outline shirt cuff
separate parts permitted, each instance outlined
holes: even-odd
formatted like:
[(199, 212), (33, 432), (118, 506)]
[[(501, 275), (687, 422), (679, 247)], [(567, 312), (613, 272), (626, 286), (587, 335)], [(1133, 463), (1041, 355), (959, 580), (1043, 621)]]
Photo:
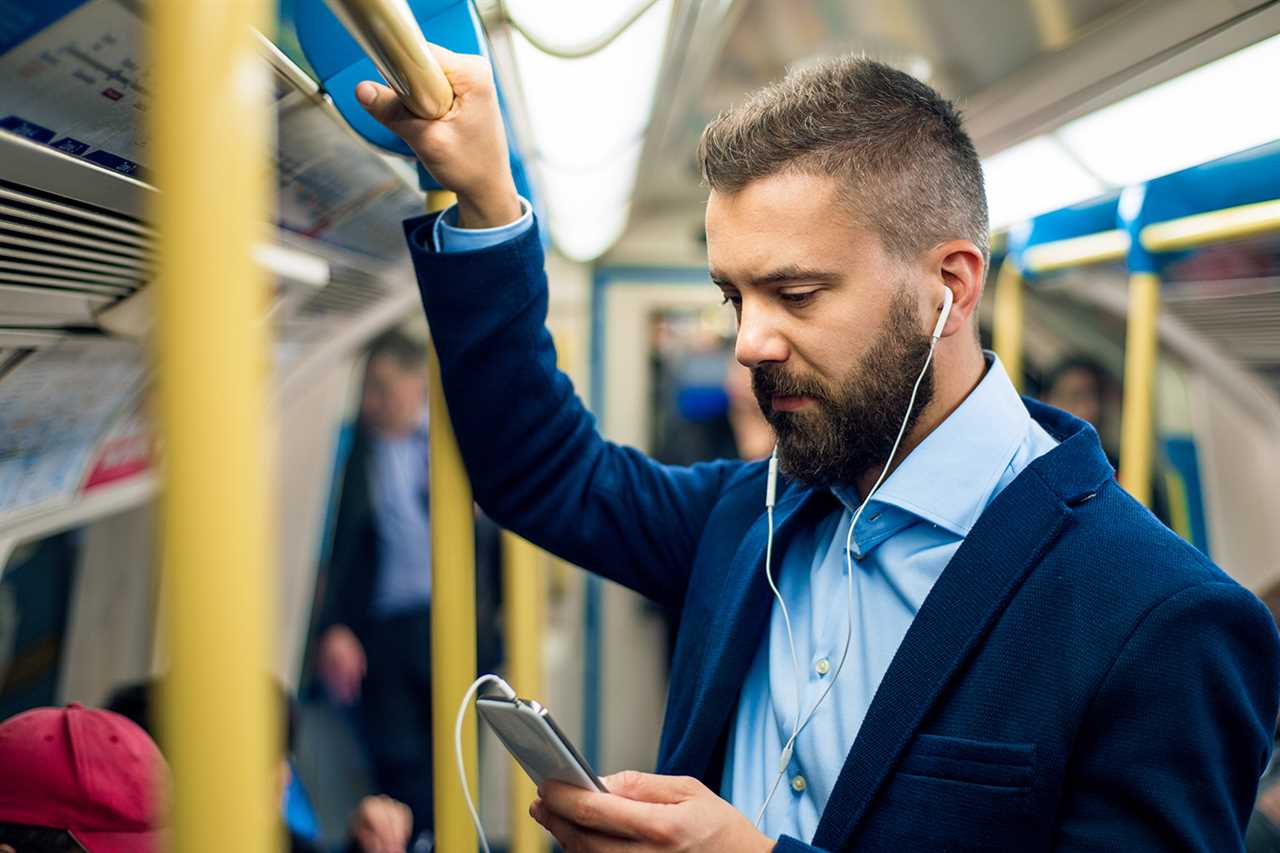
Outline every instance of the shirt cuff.
[(437, 218), (433, 230), (433, 240), (436, 251), (444, 253), (457, 253), (485, 249), (518, 237), (533, 226), (533, 213), (531, 204), (524, 198), (520, 196), (521, 215), (518, 219), (508, 224), (491, 228), (473, 229), (462, 228), (457, 225), (458, 209), (456, 204), (449, 207)]

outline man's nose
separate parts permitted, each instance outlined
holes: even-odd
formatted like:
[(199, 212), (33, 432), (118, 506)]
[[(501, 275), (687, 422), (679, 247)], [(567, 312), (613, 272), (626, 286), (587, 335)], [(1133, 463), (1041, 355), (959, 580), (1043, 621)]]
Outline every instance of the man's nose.
[(784, 362), (789, 357), (789, 347), (784, 337), (768, 315), (767, 311), (744, 304), (740, 318), (735, 347), (735, 356), (738, 362), (747, 367), (754, 368), (766, 363)]

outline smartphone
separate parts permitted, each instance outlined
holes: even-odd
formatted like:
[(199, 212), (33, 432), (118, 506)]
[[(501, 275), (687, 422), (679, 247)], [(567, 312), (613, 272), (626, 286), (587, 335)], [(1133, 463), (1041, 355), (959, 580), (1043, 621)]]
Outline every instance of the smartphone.
[(569, 739), (559, 728), (547, 710), (535, 701), (521, 698), (482, 697), (476, 700), (477, 712), (495, 732), (506, 748), (538, 786), (548, 779), (602, 792), (608, 791)]

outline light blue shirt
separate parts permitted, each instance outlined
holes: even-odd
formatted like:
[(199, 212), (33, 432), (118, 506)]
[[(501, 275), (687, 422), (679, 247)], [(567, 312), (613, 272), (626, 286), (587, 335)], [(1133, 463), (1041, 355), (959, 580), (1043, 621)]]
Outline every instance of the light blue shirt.
[[(852, 488), (837, 485), (832, 490), (843, 506), (813, 528), (798, 532), (773, 571), (790, 612), (801, 673), (801, 711), (806, 715), (837, 671), (851, 617), (852, 639), (845, 666), (832, 691), (799, 737), (786, 772), (764, 816), (760, 829), (771, 839), (784, 834), (808, 841), (812, 836), (882, 678), (921, 605), (982, 512), (1001, 491), (1036, 458), (1054, 448), (1058, 443), (1030, 417), (997, 357), (988, 352), (988, 371), (975, 389), (890, 475), (860, 517), (853, 539), (853, 612), (849, 614), (844, 550), (848, 528), (860, 498)], [(795, 677), (780, 607), (775, 602), (768, 635), (756, 654), (744, 684), (730, 738), (721, 794), (754, 821), (777, 775), (779, 758), (796, 716)]]
[(533, 216), (532, 207), (528, 201), (520, 197), (522, 214), (517, 220), (502, 226), (480, 229), (465, 229), (457, 226), (458, 210), (456, 204), (449, 207), (436, 219), (433, 229), (433, 237), (437, 251), (452, 253), (480, 250), (517, 237), (533, 226)]
[(371, 463), (368, 469), (368, 480), (378, 545), (378, 568), (372, 604), (374, 613), (383, 618), (428, 606), (431, 593), (430, 552), (428, 441), (427, 419), (425, 413), (417, 428), (408, 435), (396, 438), (375, 437), (370, 441)]
[[(976, 388), (890, 475), (860, 518), (853, 540), (854, 591), (853, 633), (847, 662), (830, 695), (799, 737), (786, 773), (760, 826), (766, 836), (811, 839), (881, 679), (921, 605), (982, 512), (1032, 461), (1057, 446), (1057, 442), (1031, 418), (998, 359), (987, 352), (988, 370)], [(817, 525), (797, 533), (775, 567), (775, 577), (789, 609), (801, 670), (801, 704), (806, 715), (836, 672), (848, 628), (844, 546), (858, 495), (849, 487), (832, 488), (842, 506)], [(775, 601), (768, 635), (760, 645), (744, 683), (732, 729), (720, 793), (750, 819), (754, 819), (777, 775), (779, 758), (796, 714), (795, 678), (781, 611)], [(532, 213), (522, 198), (524, 216), (504, 227), (478, 230), (456, 228), (456, 210), (448, 210), (435, 222), (436, 249), (447, 252), (477, 250), (514, 238), (532, 226)]]

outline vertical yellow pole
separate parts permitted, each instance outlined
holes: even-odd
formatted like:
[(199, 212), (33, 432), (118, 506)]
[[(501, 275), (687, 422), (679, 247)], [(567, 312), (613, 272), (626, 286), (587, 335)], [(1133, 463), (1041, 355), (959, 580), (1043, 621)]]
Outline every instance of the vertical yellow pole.
[(170, 667), (161, 709), (161, 733), (174, 773), (174, 839), (184, 853), (236, 850), (257, 853), (279, 849), (281, 828), (276, 793), (280, 715), (270, 688), (271, 540), (265, 381), (270, 364), (265, 319), (267, 281), (250, 256), (271, 218), (269, 187), (269, 83), (250, 30), (268, 20), (266, 1), (189, 0), (151, 3), (154, 96), (149, 113), (158, 194), (153, 211), (157, 232), (155, 357), (163, 485), (158, 546)]
[(1150, 506), (1155, 437), (1154, 408), (1158, 350), (1159, 276), (1152, 273), (1135, 273), (1130, 276), (1129, 293), (1129, 308), (1125, 344), (1125, 378), (1122, 411), (1119, 484), (1145, 505)]
[[(443, 851), (475, 851), (478, 843), (455, 768), (454, 727), (457, 705), (476, 676), (476, 647), (474, 517), (472, 496), (445, 401), (438, 359), (433, 346), (429, 355), (430, 458), (432, 606), (431, 615), (432, 713), (435, 827), (436, 849)], [(468, 715), (463, 732), (463, 756), (471, 791), (476, 792), (477, 738), (474, 715)], [(453, 193), (433, 192), (428, 194), (427, 210), (440, 210), (454, 202)]]
[[(521, 696), (540, 697), (542, 689), (541, 640), (542, 612), (545, 592), (543, 568), (544, 556), (536, 547), (513, 533), (503, 531), (503, 609), (505, 633), (505, 651), (509, 681)], [(515, 760), (509, 759), (510, 850), (514, 853), (541, 853), (545, 848), (545, 835), (528, 814), (529, 805), (536, 796), (536, 786)]]
[(994, 300), (993, 337), (993, 346), (1015, 388), (1022, 392), (1023, 386), (1024, 284), (1020, 271), (1011, 258), (1005, 258), (998, 273)]

